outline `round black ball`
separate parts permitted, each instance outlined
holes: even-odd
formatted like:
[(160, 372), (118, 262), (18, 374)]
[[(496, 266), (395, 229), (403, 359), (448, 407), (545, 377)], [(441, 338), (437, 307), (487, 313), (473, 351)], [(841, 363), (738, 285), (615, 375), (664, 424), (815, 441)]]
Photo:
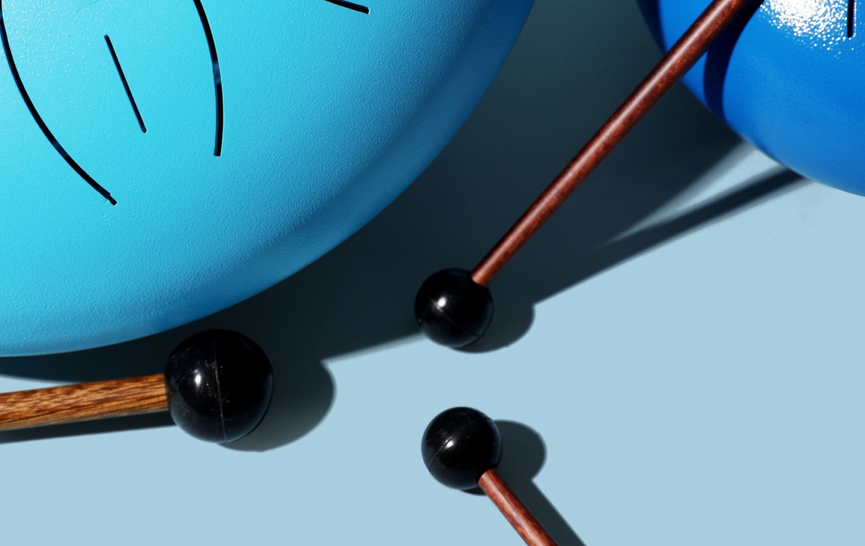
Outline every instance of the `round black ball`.
[(484, 335), (493, 316), (493, 301), (488, 288), (474, 282), (469, 272), (462, 269), (447, 269), (434, 274), (425, 281), (418, 292), (415, 302), (415, 314), (419, 327), (430, 339), (439, 344), (451, 347), (460, 347), (468, 345), (476, 341)]
[(461, 407), (446, 410), (433, 419), (424, 433), (421, 447), (423, 460), (431, 474), (440, 482), (449, 487), (465, 490), (477, 487), (479, 479), (485, 472), (498, 466), (501, 458), (502, 448), (499, 430), (491, 419), (479, 411), (469, 408)]
[(273, 387), (272, 368), (264, 352), (250, 339), (238, 333), (225, 330), (214, 330), (197, 334), (184, 341), (171, 354), (165, 368), (166, 391), (171, 417), (178, 426), (191, 435), (205, 441), (223, 443), (235, 441), (252, 432), (264, 418), (270, 403)]

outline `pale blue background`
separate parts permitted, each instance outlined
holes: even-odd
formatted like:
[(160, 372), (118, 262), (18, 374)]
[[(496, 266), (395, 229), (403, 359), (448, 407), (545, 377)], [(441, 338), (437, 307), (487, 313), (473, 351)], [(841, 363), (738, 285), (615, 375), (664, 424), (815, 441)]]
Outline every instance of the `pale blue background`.
[(563, 545), (599, 546), (661, 544), (666, 546), (863, 544), (865, 501), (861, 338), (865, 300), (861, 234), (865, 228), (865, 200), (793, 177), (736, 138), (680, 87), (658, 107), (493, 286), (498, 307), (495, 325), (482, 346), (460, 353), (435, 346), (415, 335), (410, 305), (417, 286), (432, 270), (452, 266), (471, 267), (660, 56), (631, 0), (539, 0), (525, 32), (492, 89), (452, 145), (395, 204), (340, 248), (277, 287), (214, 317), (153, 338), (73, 355), (0, 360), (0, 391), (158, 372), (168, 351), (189, 333), (205, 327), (238, 328), (258, 341), (271, 357), (278, 373), (274, 407), (259, 431), (230, 448), (198, 443), (157, 416), (0, 435), (2, 544), (414, 544), (521, 544), (487, 499), (442, 488), (425, 472), (419, 450), (421, 432), (435, 413), (454, 405), (471, 405), (506, 423), (504, 472)]

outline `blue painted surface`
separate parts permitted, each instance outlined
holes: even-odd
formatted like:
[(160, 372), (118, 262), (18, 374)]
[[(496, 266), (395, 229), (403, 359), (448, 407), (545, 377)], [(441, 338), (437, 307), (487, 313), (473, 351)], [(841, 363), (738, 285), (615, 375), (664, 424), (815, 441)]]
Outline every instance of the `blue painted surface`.
[[(370, 2), (368, 15), (325, 1), (258, 1), (239, 8), (232, 2), (202, 2), (217, 52), (224, 111), (222, 151), (216, 158), (216, 80), (203, 22), (192, 0), (125, 1), (3, 0), (1, 5), (9, 53), (0, 64), (0, 355), (59, 352), (104, 345), (158, 332), (220, 310), (273, 285), (328, 251), (380, 211), (423, 170), (463, 122), (495, 74), (519, 32), (532, 0)], [(118, 203), (114, 205), (87, 184), (51, 143), (24, 102), (25, 93), (59, 146)], [(109, 36), (146, 129), (142, 132), (104, 38)], [(12, 75), (13, 63), (20, 75), (23, 94)]]
[[(813, 179), (853, 193), (865, 194), (865, 148), (865, 101), (862, 97), (865, 79), (865, 27), (861, 2), (850, 3), (846, 0), (764, 0), (726, 33), (687, 75), (685, 82), (692, 91), (739, 134), (788, 167)], [(668, 49), (708, 5), (710, 0), (640, 0), (641, 7), (663, 47)], [(848, 35), (848, 22), (852, 18), (852, 36)]]

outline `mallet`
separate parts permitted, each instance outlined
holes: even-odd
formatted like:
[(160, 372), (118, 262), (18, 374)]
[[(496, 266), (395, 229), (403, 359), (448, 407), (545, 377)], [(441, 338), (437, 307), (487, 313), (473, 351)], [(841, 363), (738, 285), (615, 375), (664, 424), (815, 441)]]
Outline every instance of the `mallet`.
[(168, 411), (176, 424), (189, 434), (204, 441), (226, 443), (240, 439), (253, 431), (265, 416), (272, 396), (273, 378), (271, 366), (265, 354), (253, 341), (238, 333), (225, 330), (213, 330), (194, 335), (182, 343), (170, 354), (163, 374), (0, 394), (0, 431), (98, 419)]
[(491, 419), (479, 411), (469, 408), (459, 407), (444, 411), (433, 419), (424, 432), (421, 449), (423, 459), (429, 472), (440, 482), (449, 487), (465, 490), (479, 486), (493, 502), (529, 546), (555, 546), (555, 542), (505, 482), (497, 470), (502, 454), (502, 445), (499, 430)]

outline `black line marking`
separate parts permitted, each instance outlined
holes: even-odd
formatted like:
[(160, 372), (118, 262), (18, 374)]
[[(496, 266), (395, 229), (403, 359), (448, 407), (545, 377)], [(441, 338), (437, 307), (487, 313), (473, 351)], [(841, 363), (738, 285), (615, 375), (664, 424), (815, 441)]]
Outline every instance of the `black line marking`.
[(848, 0), (848, 6), (847, 29), (847, 34), (848, 38), (852, 38), (854, 36), (855, 28), (855, 0)]
[(2, 39), (4, 51), (13, 77), (24, 102), (38, 126), (55, 149), (71, 167), (80, 176), (95, 190), (113, 205), (118, 204), (110, 193), (98, 183), (77, 164), (60, 144), (51, 132), (37, 111), (25, 88), (13, 58), (8, 39), (3, 13), (2, 0), (0, 0), (0, 39)]
[(335, 5), (350, 9), (364, 14), (369, 14), (370, 12), (369, 8), (355, 3), (344, 0), (324, 0)]
[(105, 35), (104, 37), (124, 88), (137, 120), (141, 130), (145, 134), (147, 130), (128, 83), (119, 61), (112, 43), (108, 35)]
[(223, 127), (224, 123), (223, 118), (223, 98), (220, 68), (215, 44), (211, 29), (201, 1), (202, 0), (194, 0), (196, 8), (204, 29), (212, 62), (216, 103), (216, 130), (214, 152), (214, 156), (220, 156), (222, 147), (223, 135)]
[(77, 13), (95, 4), (100, 2), (102, 0), (95, 0), (77, 9), (74, 13)]

